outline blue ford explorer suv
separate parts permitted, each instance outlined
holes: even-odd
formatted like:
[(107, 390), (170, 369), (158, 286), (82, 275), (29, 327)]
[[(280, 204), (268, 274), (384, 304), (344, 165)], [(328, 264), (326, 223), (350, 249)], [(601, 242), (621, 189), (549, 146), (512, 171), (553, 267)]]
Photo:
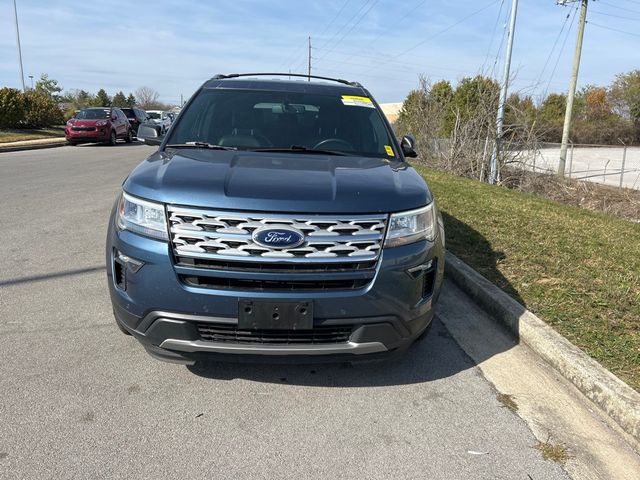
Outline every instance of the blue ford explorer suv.
[(273, 79), (277, 74), (217, 75), (204, 84), (189, 101), (166, 136), (152, 125), (141, 125), (138, 137), (160, 148), (133, 170), (124, 182), (109, 222), (106, 250), (109, 289), (117, 324), (123, 332), (133, 335), (156, 358), (190, 365), (201, 359), (276, 359), (354, 361), (402, 352), (430, 326), (444, 271), (444, 235), (442, 220), (428, 186), (404, 158), (416, 156), (414, 139), (408, 135), (399, 143), (375, 100), (361, 84), (319, 77), (290, 80)]

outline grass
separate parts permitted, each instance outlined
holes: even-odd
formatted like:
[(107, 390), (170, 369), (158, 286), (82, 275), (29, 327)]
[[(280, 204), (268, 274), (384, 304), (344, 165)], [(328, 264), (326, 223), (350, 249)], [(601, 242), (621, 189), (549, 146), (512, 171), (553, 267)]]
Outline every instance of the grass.
[(3, 143), (27, 140), (34, 140), (48, 138), (64, 137), (64, 129), (61, 125), (60, 127), (55, 127), (39, 129), (0, 129), (0, 144)]
[(542, 442), (538, 441), (534, 447), (535, 448), (540, 451), (542, 455), (545, 460), (551, 460), (557, 462), (563, 466), (570, 457), (567, 450), (566, 446), (559, 444), (553, 444), (548, 441), (546, 442)]
[(529, 309), (635, 389), (640, 391), (640, 225), (601, 213), (562, 204), (539, 197), (423, 168), (416, 167), (427, 180), (443, 214), (447, 235), (447, 248)]

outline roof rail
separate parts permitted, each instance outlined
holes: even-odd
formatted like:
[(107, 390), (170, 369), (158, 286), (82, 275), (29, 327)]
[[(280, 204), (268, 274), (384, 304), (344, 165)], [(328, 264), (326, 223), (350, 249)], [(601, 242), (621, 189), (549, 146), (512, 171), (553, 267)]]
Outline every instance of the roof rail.
[(218, 79), (216, 80), (235, 78), (241, 77), (262, 76), (282, 76), (319, 79), (324, 80), (332, 81), (355, 87), (363, 87), (359, 82), (353, 82), (342, 79), (338, 79), (329, 77), (320, 76), (303, 74), (285, 73), (234, 73), (232, 74), (218, 74), (212, 77), (212, 79)]

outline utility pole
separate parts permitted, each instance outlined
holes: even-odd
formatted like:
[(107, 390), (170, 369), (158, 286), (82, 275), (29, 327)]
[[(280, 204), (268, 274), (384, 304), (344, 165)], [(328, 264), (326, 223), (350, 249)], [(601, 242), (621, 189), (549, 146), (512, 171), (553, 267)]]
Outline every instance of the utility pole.
[(572, 116), (574, 100), (576, 89), (580, 63), (587, 12), (588, 0), (559, 0), (558, 4), (566, 5), (568, 3), (572, 3), (576, 1), (581, 1), (581, 9), (575, 50), (573, 62), (573, 67), (567, 99), (559, 163), (557, 172), (560, 177), (564, 176)]
[(497, 166), (503, 132), (505, 108), (507, 99), (512, 53), (518, 6), (518, 0), (512, 0), (512, 3), (508, 35), (508, 39), (503, 77), (503, 81), (501, 87), (500, 97), (496, 123), (496, 137), (491, 158), (489, 183), (495, 184), (497, 180)]
[(26, 90), (23, 69), (23, 68), (20, 39), (18, 23), (17, 9), (16, 4), (16, 0), (13, 0), (14, 12), (15, 26), (17, 43), (18, 53), (19, 66), (20, 70), (20, 76), (22, 87), (23, 92), (27, 91)]
[(311, 42), (311, 38), (309, 35), (308, 40), (308, 80), (310, 83), (311, 69), (311, 48), (312, 50)]

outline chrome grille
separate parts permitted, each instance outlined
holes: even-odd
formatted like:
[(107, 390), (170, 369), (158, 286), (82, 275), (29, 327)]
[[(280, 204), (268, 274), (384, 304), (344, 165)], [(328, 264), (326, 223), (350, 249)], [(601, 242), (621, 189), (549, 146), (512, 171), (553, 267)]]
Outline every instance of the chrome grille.
[[(177, 257), (205, 259), (221, 261), (254, 262), (344, 263), (353, 262), (374, 261), (378, 259), (382, 247), (387, 215), (330, 216), (276, 215), (222, 212), (171, 206), (168, 209), (171, 236), (174, 252)], [(257, 229), (272, 225), (285, 225), (295, 228), (304, 234), (305, 240), (302, 245), (289, 249), (272, 249), (253, 242), (252, 235)]]

